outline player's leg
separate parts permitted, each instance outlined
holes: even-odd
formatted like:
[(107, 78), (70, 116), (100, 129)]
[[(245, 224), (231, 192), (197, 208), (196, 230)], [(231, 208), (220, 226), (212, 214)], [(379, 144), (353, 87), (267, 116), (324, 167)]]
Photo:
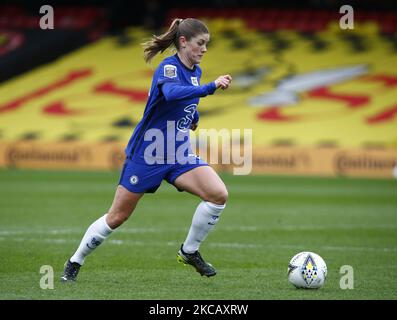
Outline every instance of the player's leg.
[(180, 175), (174, 180), (173, 184), (179, 189), (190, 193), (198, 196), (204, 201), (205, 201), (220, 205), (224, 205), (226, 203), (228, 196), (228, 192), (226, 187), (224, 183), (214, 169), (209, 166), (198, 166)]
[(201, 203), (198, 206), (193, 217), (191, 226), (187, 237), (183, 245), (183, 250), (187, 253), (192, 253), (198, 250), (202, 241), (204, 241), (208, 234), (214, 227), (218, 221), (227, 201), (228, 193), (225, 185), (216, 172), (209, 166), (199, 166), (181, 175), (174, 181), (174, 185), (179, 189), (183, 190), (198, 196), (202, 199)]
[(106, 222), (111, 229), (115, 229), (118, 227), (128, 219), (134, 210), (139, 200), (145, 193), (139, 193), (131, 192), (121, 185), (120, 184), (117, 188), (115, 196), (112, 204), (107, 214)]
[(135, 208), (138, 201), (142, 197), (143, 193), (134, 193), (129, 191), (123, 186), (119, 185), (116, 190), (113, 202), (108, 212), (90, 225), (85, 234), (76, 252), (70, 259), (71, 262), (76, 262), (82, 265), (86, 256), (96, 249), (112, 232), (112, 231), (118, 227), (129, 218)]
[(212, 276), (216, 274), (215, 269), (209, 264), (204, 261), (199, 253), (199, 249), (200, 245), (217, 223), (227, 201), (228, 193), (225, 185), (216, 172), (210, 166), (200, 166), (184, 173), (174, 180), (174, 185), (179, 189), (191, 193), (200, 197), (202, 200), (196, 209), (192, 221), (187, 237), (181, 247), (178, 257), (180, 261), (193, 265), (201, 275)]
[(113, 202), (111, 207), (107, 213), (92, 223), (88, 228), (82, 239), (78, 248), (71, 258), (67, 261), (63, 275), (60, 280), (66, 281), (70, 280), (75, 281), (80, 268), (83, 264), (86, 257), (92, 252), (105, 240), (106, 240), (113, 230), (120, 226), (123, 222), (127, 220), (134, 210), (138, 201), (143, 195), (143, 193), (135, 193), (128, 191), (124, 186), (118, 185)]
[(107, 214), (95, 221), (87, 230), (76, 252), (68, 261), (65, 267), (64, 274), (61, 279), (65, 281), (76, 279), (77, 274), (87, 255), (97, 248), (112, 232), (116, 228), (129, 218), (143, 194), (147, 192), (155, 192), (159, 186), (167, 171), (163, 166), (148, 166), (144, 164), (137, 163), (129, 159), (127, 159), (122, 170), (118, 185), (113, 202)]

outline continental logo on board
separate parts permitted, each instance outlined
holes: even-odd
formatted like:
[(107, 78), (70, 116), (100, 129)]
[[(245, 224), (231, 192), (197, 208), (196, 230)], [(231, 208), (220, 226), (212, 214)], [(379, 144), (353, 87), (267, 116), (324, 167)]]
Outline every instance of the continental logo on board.
[(89, 143), (73, 142), (67, 143), (19, 142), (13, 143), (0, 143), (0, 167), (6, 167), (52, 169), (92, 169), (105, 170), (120, 169), (123, 159), (124, 146), (114, 143)]
[(299, 169), (310, 168), (311, 164), (311, 160), (309, 155), (307, 153), (297, 152), (293, 150), (286, 150), (283, 152), (278, 151), (274, 152), (269, 152), (263, 153), (253, 154), (253, 160), (252, 162), (254, 166), (263, 167), (267, 167), (273, 169), (290, 170)]
[(252, 173), (263, 174), (275, 174), (308, 175), (323, 175), (328, 176), (333, 175), (332, 164), (330, 150), (305, 147), (283, 146), (278, 146), (276, 147), (254, 147), (253, 150)]
[(335, 154), (334, 161), (334, 169), (337, 174), (344, 175), (354, 175), (377, 176), (390, 176), (394, 168), (397, 167), (397, 151), (359, 151), (357, 152), (351, 151), (349, 152), (339, 152)]
[(326, 148), (304, 147), (257, 147), (253, 149), (253, 174), (287, 174), (308, 175), (331, 176), (347, 176), (368, 177), (389, 178), (393, 178), (393, 170), (397, 165), (397, 149), (371, 150), (359, 149)]
[(5, 154), (6, 164), (9, 166), (18, 166), (18, 164), (26, 162), (39, 162), (46, 163), (53, 162), (69, 164), (73, 164), (78, 163), (82, 161), (89, 161), (92, 157), (91, 151), (87, 148), (70, 149), (58, 150), (48, 149), (37, 147), (23, 147), (13, 146), (7, 149)]
[[(301, 175), (334, 176), (348, 176), (386, 178), (393, 178), (393, 170), (397, 165), (397, 149), (372, 150), (360, 149), (325, 148), (284, 146), (280, 147), (253, 147), (252, 169), (251, 174), (278, 174)], [(108, 170), (117, 170), (121, 168), (124, 161), (124, 149), (125, 145), (118, 142), (98, 143), (66, 142), (62, 143), (18, 142), (11, 143), (0, 142), (0, 167), (34, 168), (47, 169), (57, 169)], [(211, 165), (217, 171), (233, 172), (233, 165), (227, 164)]]

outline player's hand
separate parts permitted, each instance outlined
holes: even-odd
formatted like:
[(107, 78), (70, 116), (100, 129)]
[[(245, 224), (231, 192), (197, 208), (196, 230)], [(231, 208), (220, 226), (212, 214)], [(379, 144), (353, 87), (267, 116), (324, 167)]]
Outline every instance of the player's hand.
[(232, 77), (229, 75), (224, 75), (219, 77), (215, 80), (215, 84), (217, 89), (220, 88), (224, 90), (228, 88), (232, 80)]
[(190, 127), (191, 130), (194, 131), (197, 129), (198, 125), (198, 123), (192, 123)]

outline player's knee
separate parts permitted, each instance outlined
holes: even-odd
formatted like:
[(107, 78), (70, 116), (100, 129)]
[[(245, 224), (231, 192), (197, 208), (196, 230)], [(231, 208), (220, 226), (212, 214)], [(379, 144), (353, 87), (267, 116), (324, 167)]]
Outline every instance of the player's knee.
[(223, 205), (227, 202), (228, 196), (228, 192), (226, 188), (223, 188), (216, 190), (207, 196), (207, 200), (206, 201), (214, 203), (219, 205)]
[(129, 218), (130, 214), (123, 212), (117, 212), (113, 211), (108, 213), (107, 223), (111, 229), (115, 229), (124, 223)]
[(226, 203), (228, 199), (228, 192), (226, 188), (225, 188), (219, 193), (218, 198), (218, 203), (216, 204), (222, 204), (222, 205)]

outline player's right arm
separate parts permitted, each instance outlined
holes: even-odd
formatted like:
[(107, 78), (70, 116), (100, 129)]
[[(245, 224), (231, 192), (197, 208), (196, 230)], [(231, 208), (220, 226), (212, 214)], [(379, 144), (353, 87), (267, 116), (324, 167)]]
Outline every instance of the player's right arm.
[(167, 82), (162, 85), (161, 89), (166, 101), (170, 101), (177, 100), (186, 99), (190, 98), (203, 97), (214, 93), (217, 88), (215, 82), (212, 82), (204, 85), (198, 86), (185, 86), (178, 84), (174, 82)]
[(220, 88), (224, 90), (228, 88), (232, 79), (230, 75), (224, 75), (219, 77), (214, 81), (204, 85), (196, 86), (183, 86), (176, 82), (166, 82), (163, 84), (161, 89), (164, 96), (167, 101), (177, 100), (191, 98), (199, 97), (203, 97), (214, 93), (216, 89)]
[[(166, 101), (169, 101), (203, 97), (214, 93), (217, 88), (227, 89), (232, 79), (230, 75), (225, 75), (219, 76), (216, 80), (204, 85), (185, 85), (179, 80), (180, 72), (177, 65), (165, 61), (165, 62), (161, 64), (156, 71), (156, 82)], [(201, 76), (201, 69), (199, 69), (199, 73)]]

